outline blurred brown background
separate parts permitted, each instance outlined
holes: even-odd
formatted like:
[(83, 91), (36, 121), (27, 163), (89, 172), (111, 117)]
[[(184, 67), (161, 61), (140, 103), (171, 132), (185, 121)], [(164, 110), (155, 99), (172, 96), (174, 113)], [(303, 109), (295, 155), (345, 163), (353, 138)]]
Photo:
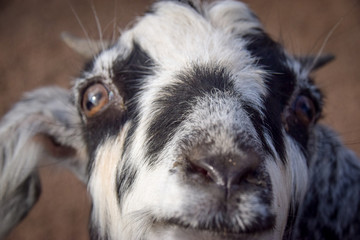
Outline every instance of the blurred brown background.
[[(72, 78), (77, 76), (83, 64), (84, 60), (69, 49), (60, 39), (61, 31), (67, 31), (75, 35), (84, 37), (85, 35), (73, 12), (77, 15), (90, 37), (99, 38), (93, 9), (95, 9), (101, 23), (105, 36), (112, 38), (114, 21), (122, 29), (138, 15), (142, 14), (151, 1), (147, 0), (51, 0), (0, 0), (0, 115), (1, 117), (24, 92), (45, 85), (58, 85), (69, 89)], [(360, 2), (356, 0), (304, 0), (300, 1), (288, 0), (251, 0), (246, 1), (262, 20), (266, 29), (276, 39), (282, 41), (290, 52), (298, 54), (317, 53), (332, 28), (338, 24), (326, 45), (325, 51), (337, 55), (337, 60), (317, 73), (316, 82), (324, 91), (327, 97), (324, 121), (339, 132), (347, 145), (360, 155), (360, 111), (359, 107), (360, 89)], [(87, 226), (90, 205), (85, 186), (76, 180), (70, 173), (55, 166), (45, 166), (40, 168), (44, 192), (39, 201), (27, 217), (10, 235), (6, 240), (33, 239), (41, 240), (50, 239), (88, 239)]]

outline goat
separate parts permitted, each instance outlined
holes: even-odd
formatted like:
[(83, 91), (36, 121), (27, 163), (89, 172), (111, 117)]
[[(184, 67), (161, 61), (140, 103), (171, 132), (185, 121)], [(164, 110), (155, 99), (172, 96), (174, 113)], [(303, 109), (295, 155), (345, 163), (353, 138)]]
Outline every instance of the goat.
[[(76, 81), (71, 91), (55, 87), (38, 89), (25, 95), (0, 121), (0, 239), (28, 213), (37, 200), (41, 191), (37, 170), (39, 158), (63, 164), (74, 172), (87, 186), (93, 202), (90, 229), (92, 239), (259, 239), (354, 239), (360, 235), (359, 214), (360, 167), (357, 157), (341, 143), (333, 131), (319, 123), (323, 105), (321, 93), (309, 74), (331, 61), (331, 56), (300, 58), (289, 54), (266, 34), (259, 20), (243, 3), (231, 1), (217, 2), (209, 4), (187, 1), (162, 1), (157, 3), (113, 44), (96, 53), (82, 46), (79, 51), (93, 57)], [(70, 45), (78, 46), (77, 41), (65, 36)]]

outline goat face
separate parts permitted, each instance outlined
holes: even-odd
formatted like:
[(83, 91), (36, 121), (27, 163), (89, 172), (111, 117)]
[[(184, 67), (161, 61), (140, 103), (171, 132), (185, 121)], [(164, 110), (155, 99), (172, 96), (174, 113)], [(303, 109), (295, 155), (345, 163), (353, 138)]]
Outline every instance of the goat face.
[(264, 33), (258, 20), (244, 4), (237, 2), (224, 2), (198, 7), (191, 4), (175, 2), (159, 2), (132, 28), (123, 34), (117, 43), (99, 54), (90, 64), (77, 81), (74, 92), (83, 121), (84, 137), (90, 158), (89, 167), (89, 186), (94, 206), (92, 214), (94, 229), (102, 237), (132, 239), (158, 239), (163, 237), (185, 239), (249, 238), (280, 239), (284, 231), (291, 200), (302, 198), (307, 179), (305, 154), (308, 132), (318, 117), (321, 106), (320, 94), (307, 78), (311, 68), (302, 66)]
[[(309, 215), (312, 203), (320, 204), (320, 199), (332, 192), (336, 194), (360, 181), (360, 168), (353, 155), (342, 146), (330, 131), (317, 123), (322, 107), (321, 94), (309, 76), (312, 71), (328, 62), (332, 57), (302, 58), (291, 56), (265, 33), (255, 15), (243, 3), (228, 1), (202, 5), (185, 1), (162, 1), (153, 5), (152, 9), (120, 37), (116, 43), (104, 49), (93, 58), (76, 81), (71, 94), (59, 89), (42, 89), (29, 94), (8, 113), (0, 124), (1, 156), (5, 156), (2, 171), (15, 174), (0, 176), (2, 187), (11, 180), (13, 187), (0, 188), (0, 215), (7, 221), (0, 233), (0, 237), (25, 213), (7, 207), (5, 199), (26, 199), (29, 209), (38, 196), (30, 193), (19, 196), (18, 186), (39, 184), (26, 176), (36, 176), (36, 162), (45, 147), (47, 156), (70, 166), (87, 183), (93, 202), (91, 231), (94, 239), (284, 239), (294, 233), (295, 239), (299, 239), (297, 234), (312, 234), (311, 230), (334, 229), (334, 233), (344, 237), (336, 222), (341, 221), (347, 232), (355, 236), (358, 228), (353, 224), (359, 206), (349, 218), (349, 211), (340, 211), (336, 201), (328, 201), (318, 210), (333, 208), (338, 214), (327, 223), (327, 212)], [(359, 190), (351, 192), (342, 199), (345, 209), (350, 202), (358, 203)], [(331, 188), (324, 188), (322, 184), (327, 176), (331, 179), (347, 178), (345, 186), (333, 181)], [(333, 162), (343, 170), (335, 173), (329, 162)], [(15, 171), (20, 166), (27, 166), (21, 174)], [(293, 226), (302, 227), (301, 231), (292, 230)], [(318, 233), (313, 239), (323, 239)], [(307, 226), (310, 215), (314, 220)], [(308, 188), (308, 178), (313, 182)]]

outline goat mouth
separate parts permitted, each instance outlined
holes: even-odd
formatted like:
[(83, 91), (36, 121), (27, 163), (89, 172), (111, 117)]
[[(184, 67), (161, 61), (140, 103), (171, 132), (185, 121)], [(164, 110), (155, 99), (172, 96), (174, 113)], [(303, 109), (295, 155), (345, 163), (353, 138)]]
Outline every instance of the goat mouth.
[(245, 231), (240, 230), (237, 226), (225, 226), (226, 224), (222, 226), (211, 226), (199, 225), (195, 227), (183, 222), (178, 219), (170, 219), (167, 221), (159, 223), (162, 229), (169, 232), (169, 231), (173, 233), (173, 235), (178, 236), (174, 239), (186, 239), (190, 240), (196, 239), (219, 240), (244, 240), (257, 239), (257, 237), (270, 232), (274, 230), (274, 224), (272, 220), (264, 224), (253, 226), (253, 229), (248, 229)]
[(246, 222), (246, 219), (241, 219), (239, 215), (218, 213), (217, 215), (209, 216), (205, 219), (192, 219), (190, 220), (185, 217), (176, 217), (165, 219), (158, 223), (164, 226), (173, 227), (178, 228), (191, 233), (202, 233), (208, 235), (220, 237), (227, 239), (243, 239), (243, 237), (261, 233), (273, 230), (275, 225), (275, 214), (270, 214), (263, 216), (258, 216), (250, 222)]

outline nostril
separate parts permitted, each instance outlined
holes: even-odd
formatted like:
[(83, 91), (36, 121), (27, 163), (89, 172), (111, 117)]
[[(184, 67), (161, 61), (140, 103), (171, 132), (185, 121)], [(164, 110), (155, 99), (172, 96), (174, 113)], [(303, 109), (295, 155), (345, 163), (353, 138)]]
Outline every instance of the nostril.
[(200, 179), (203, 181), (212, 182), (218, 185), (224, 186), (226, 185), (227, 177), (226, 170), (222, 165), (217, 163), (218, 159), (217, 157), (208, 157), (204, 158), (190, 158), (188, 162), (189, 164), (189, 171), (195, 178)]
[(203, 168), (200, 167), (190, 162), (189, 167), (190, 172), (194, 173), (195, 174), (199, 174), (203, 176), (208, 176), (208, 171)]
[(210, 181), (214, 181), (213, 177), (211, 176), (213, 175), (211, 172), (211, 166), (204, 164), (203, 165), (204, 161), (193, 161), (189, 160), (188, 163), (187, 172), (194, 176), (198, 178), (200, 177), (203, 180)]
[(190, 174), (191, 178), (204, 182), (211, 183), (211, 182), (224, 187), (229, 188), (240, 185), (244, 183), (256, 183), (257, 181), (256, 173), (262, 159), (253, 151), (247, 149), (247, 151), (239, 155), (235, 154), (217, 155), (211, 156), (205, 151), (200, 151), (198, 147), (187, 159), (187, 173)]
[(232, 185), (232, 186), (236, 185), (240, 185), (242, 183), (254, 184), (256, 185), (258, 181), (256, 175), (256, 169), (248, 168), (245, 167), (245, 168), (230, 175), (229, 174), (228, 181), (228, 185)]

